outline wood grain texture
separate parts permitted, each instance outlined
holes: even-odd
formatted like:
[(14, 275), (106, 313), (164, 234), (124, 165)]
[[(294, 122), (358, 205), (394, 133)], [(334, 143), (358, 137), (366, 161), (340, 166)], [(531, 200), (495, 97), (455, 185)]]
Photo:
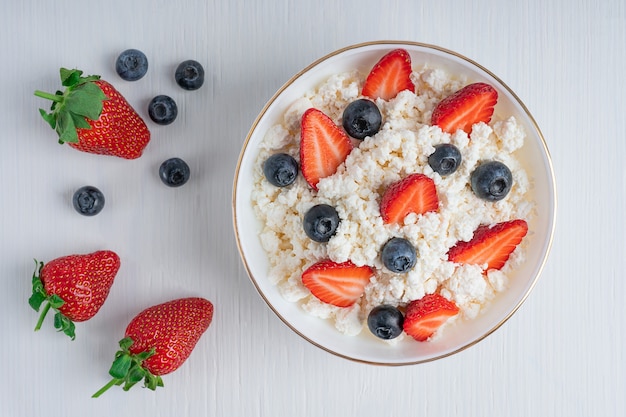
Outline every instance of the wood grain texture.
[[(351, 0), (310, 2), (286, 0), (233, 1), (83, 1), (75, 14), (76, 2), (23, 0), (5, 5), (0, 17), (1, 134), (0, 268), (4, 338), (0, 344), (1, 370), (0, 408), (3, 416), (83, 416), (139, 415), (164, 416), (380, 416), (403, 415), (454, 416), (617, 416), (625, 414), (626, 368), (624, 361), (626, 310), (624, 306), (626, 254), (622, 241), (626, 230), (625, 110), (626, 10), (623, 0), (574, 0), (507, 2), (492, 0), (431, 2)], [(541, 279), (526, 303), (501, 329), (475, 346), (448, 359), (417, 366), (393, 368), (367, 366), (337, 358), (305, 342), (280, 322), (258, 297), (239, 260), (231, 224), (231, 191), (236, 160), (249, 127), (266, 100), (295, 73), (324, 54), (350, 44), (377, 39), (399, 39), (431, 43), (457, 51), (488, 67), (522, 98), (541, 127), (553, 157), (559, 197), (557, 231), (551, 255)], [(39, 118), (37, 109), (45, 104), (31, 94), (36, 89), (55, 91), (60, 66), (77, 67), (111, 80), (146, 119), (148, 101), (157, 94), (170, 94), (179, 104), (179, 119), (169, 127), (150, 125), (154, 137), (141, 160), (126, 161), (83, 154), (57, 144), (52, 131)], [(130, 394), (114, 389), (95, 402), (89, 396), (108, 380), (107, 369), (127, 323), (142, 308), (179, 296), (202, 295), (216, 303), (215, 321), (182, 369), (164, 378), (166, 387), (157, 392), (136, 388)], [(36, 315), (27, 305), (34, 257), (43, 261), (74, 252), (86, 252), (106, 247), (118, 251), (123, 264), (108, 301), (94, 320), (79, 325), (74, 343), (55, 333), (50, 325), (34, 334)], [(116, 54), (131, 47), (143, 50), (151, 63), (147, 77), (134, 83), (120, 81), (113, 69)], [(97, 186), (108, 196), (104, 212), (93, 218), (80, 217), (71, 207), (72, 190), (87, 183)], [(192, 181), (179, 189), (166, 189), (156, 176), (160, 162), (174, 155), (184, 158), (192, 168)], [(207, 84), (196, 92), (182, 91), (173, 80), (175, 65), (189, 57), (206, 64)]]

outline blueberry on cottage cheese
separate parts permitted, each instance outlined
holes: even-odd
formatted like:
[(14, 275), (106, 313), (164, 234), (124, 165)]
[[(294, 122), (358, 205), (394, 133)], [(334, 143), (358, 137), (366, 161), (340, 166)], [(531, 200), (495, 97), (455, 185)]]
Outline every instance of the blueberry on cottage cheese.
[(347, 134), (354, 138), (361, 140), (366, 137), (375, 135), (380, 129), (382, 121), (382, 117), (380, 111), (377, 106), (373, 101), (365, 99), (359, 99), (352, 102), (344, 109), (342, 124)]
[(417, 254), (415, 249), (409, 241), (403, 238), (395, 237), (389, 240), (383, 247), (381, 254), (381, 258), (384, 265), (392, 272), (401, 273), (407, 272), (415, 266), (417, 259)]
[(513, 181), (512, 174), (508, 167), (500, 161), (488, 161), (480, 164), (471, 174), (470, 180), (472, 189), (475, 195), (480, 198), (489, 201), (499, 201), (506, 197), (511, 189)]
[(99, 213), (103, 209), (105, 202), (104, 194), (97, 188), (92, 186), (84, 186), (75, 191), (72, 200), (73, 206), (78, 213), (87, 216), (93, 216)]
[(164, 184), (171, 187), (178, 187), (183, 185), (190, 179), (190, 169), (187, 163), (182, 159), (175, 157), (167, 160), (162, 163), (159, 169), (159, 176)]
[(298, 173), (298, 162), (291, 156), (284, 153), (276, 153), (267, 158), (263, 165), (263, 171), (266, 178), (271, 184), (280, 187), (284, 187), (290, 185), (296, 180)]
[(151, 100), (148, 107), (148, 112), (151, 119), (156, 123), (162, 125), (169, 125), (176, 119), (178, 111), (176, 103), (171, 97), (164, 95), (158, 95)]
[(127, 81), (135, 81), (140, 79), (147, 73), (148, 67), (148, 61), (146, 55), (141, 51), (134, 49), (127, 49), (119, 55), (116, 61), (116, 71), (121, 78)]
[(381, 305), (373, 308), (370, 312), (367, 319), (368, 328), (374, 335), (381, 339), (388, 340), (396, 338), (403, 332), (404, 315), (396, 307), (389, 305)]
[(433, 170), (443, 176), (449, 175), (455, 172), (461, 164), (462, 159), (460, 151), (457, 147), (451, 144), (441, 144), (435, 146), (435, 150), (428, 158), (428, 163)]
[(204, 70), (202, 65), (198, 62), (194, 60), (186, 60), (179, 64), (175, 72), (175, 80), (180, 87), (186, 90), (197, 90), (204, 84)]
[(304, 216), (303, 225), (305, 232), (309, 238), (317, 242), (328, 242), (335, 233), (340, 222), (339, 216), (335, 208), (326, 204), (319, 204), (312, 207)]

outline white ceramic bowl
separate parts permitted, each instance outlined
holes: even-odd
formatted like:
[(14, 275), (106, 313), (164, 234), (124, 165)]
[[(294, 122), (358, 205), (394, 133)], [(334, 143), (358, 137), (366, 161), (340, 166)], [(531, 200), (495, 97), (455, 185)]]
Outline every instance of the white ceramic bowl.
[[(261, 296), (278, 317), (295, 332), (313, 344), (333, 354), (360, 362), (388, 365), (402, 365), (419, 363), (444, 357), (460, 351), (478, 342), (499, 328), (520, 306), (530, 293), (543, 268), (551, 246), (555, 226), (556, 198), (553, 168), (544, 138), (530, 113), (518, 97), (496, 76), (478, 64), (454, 52), (430, 45), (410, 42), (382, 41), (348, 46), (319, 59), (297, 74), (278, 90), (261, 111), (251, 128), (242, 149), (235, 174), (232, 206), (235, 233), (242, 260), (253, 283)], [(338, 332), (332, 324), (304, 312), (297, 303), (287, 302), (267, 279), (269, 263), (258, 236), (261, 226), (254, 213), (251, 201), (253, 165), (258, 153), (259, 145), (269, 128), (280, 121), (285, 110), (306, 91), (320, 84), (333, 74), (359, 69), (365, 74), (387, 51), (402, 47), (410, 53), (414, 67), (424, 63), (447, 70), (450, 74), (466, 74), (470, 82), (483, 81), (493, 85), (500, 94), (495, 114), (515, 115), (528, 134), (524, 145), (517, 153), (534, 184), (530, 197), (536, 202), (537, 215), (530, 220), (529, 227), (527, 260), (510, 280), (510, 287), (496, 297), (483, 314), (471, 321), (465, 321), (435, 340), (425, 343), (418, 343), (407, 337), (395, 346), (391, 346), (370, 335), (366, 328), (357, 336), (345, 336)]]

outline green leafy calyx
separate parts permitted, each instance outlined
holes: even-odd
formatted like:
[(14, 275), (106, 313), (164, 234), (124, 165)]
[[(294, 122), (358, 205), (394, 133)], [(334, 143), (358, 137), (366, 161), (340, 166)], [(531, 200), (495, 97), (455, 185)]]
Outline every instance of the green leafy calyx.
[(39, 318), (34, 330), (38, 331), (41, 327), (46, 316), (50, 309), (55, 310), (54, 323), (54, 327), (59, 331), (61, 331), (73, 340), (75, 339), (75, 325), (72, 320), (59, 311), (59, 308), (65, 304), (64, 300), (56, 294), (47, 294), (40, 277), (43, 266), (43, 262), (39, 262), (35, 260), (36, 267), (32, 279), (32, 294), (29, 300), (29, 305), (37, 312), (41, 311)]
[(76, 129), (80, 128), (85, 129), (91, 129), (87, 119), (97, 121), (102, 112), (103, 101), (108, 99), (99, 86), (93, 82), (101, 78), (97, 75), (82, 77), (82, 70), (61, 68), (60, 73), (61, 81), (66, 91), (58, 91), (54, 94), (44, 92), (37, 90), (34, 94), (39, 97), (53, 101), (49, 112), (43, 109), (39, 109), (41, 116), (59, 135), (59, 143), (78, 143), (78, 137)]
[(119, 341), (120, 350), (116, 352), (115, 357), (109, 372), (113, 379), (94, 394), (91, 398), (96, 398), (105, 392), (114, 385), (123, 385), (123, 390), (127, 391), (139, 382), (144, 381), (144, 387), (154, 390), (158, 387), (163, 387), (163, 382), (161, 377), (153, 374), (142, 366), (144, 361), (155, 354), (155, 348), (142, 352), (133, 355), (129, 350), (134, 342), (131, 337), (126, 337)]

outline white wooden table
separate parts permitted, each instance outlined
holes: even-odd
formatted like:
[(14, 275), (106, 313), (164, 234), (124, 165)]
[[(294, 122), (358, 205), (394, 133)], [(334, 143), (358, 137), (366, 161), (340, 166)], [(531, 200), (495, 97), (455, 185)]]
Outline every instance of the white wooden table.
[[(626, 222), (626, 116), (626, 7), (622, 0), (495, 1), (296, 1), (292, 0), (224, 1), (22, 1), (6, 3), (0, 15), (1, 125), (0, 286), (3, 339), (0, 345), (0, 408), (2, 416), (132, 416), (395, 416), (623, 416), (626, 412), (625, 318)], [(450, 358), (422, 365), (396, 368), (376, 367), (343, 360), (314, 347), (288, 329), (259, 298), (239, 259), (231, 224), (231, 188), (236, 161), (248, 128), (267, 99), (292, 75), (316, 59), (342, 46), (378, 39), (412, 40), (450, 48), (486, 66), (517, 92), (538, 121), (553, 156), (559, 197), (558, 225), (552, 252), (540, 281), (525, 304), (502, 328), (480, 343)], [(60, 66), (81, 68), (112, 81), (147, 120), (146, 103), (157, 94), (171, 95), (179, 105), (179, 119), (170, 126), (149, 125), (154, 136), (143, 157), (134, 161), (88, 155), (57, 144), (53, 133), (39, 117), (37, 108), (48, 105), (32, 95), (34, 89), (57, 90)], [(165, 387), (154, 392), (136, 387), (128, 393), (113, 389), (96, 401), (89, 397), (108, 380), (107, 369), (130, 317), (152, 304), (187, 295), (201, 295), (216, 303), (215, 320), (184, 367), (164, 377)], [(105, 247), (119, 252), (123, 264), (107, 303), (92, 321), (79, 324), (75, 342), (55, 333), (49, 322), (38, 334), (32, 331), (38, 315), (27, 306), (34, 258), (46, 261), (67, 254), (93, 251)], [(151, 63), (147, 77), (134, 83), (121, 81), (114, 72), (114, 57), (125, 48), (142, 49)], [(94, 218), (82, 217), (71, 208), (71, 194), (86, 183), (97, 186), (107, 195), (105, 210)], [(180, 189), (165, 188), (156, 175), (161, 161), (173, 156), (183, 157), (192, 168), (192, 180)], [(175, 86), (173, 70), (184, 58), (203, 62), (208, 76), (203, 89), (190, 93)]]

